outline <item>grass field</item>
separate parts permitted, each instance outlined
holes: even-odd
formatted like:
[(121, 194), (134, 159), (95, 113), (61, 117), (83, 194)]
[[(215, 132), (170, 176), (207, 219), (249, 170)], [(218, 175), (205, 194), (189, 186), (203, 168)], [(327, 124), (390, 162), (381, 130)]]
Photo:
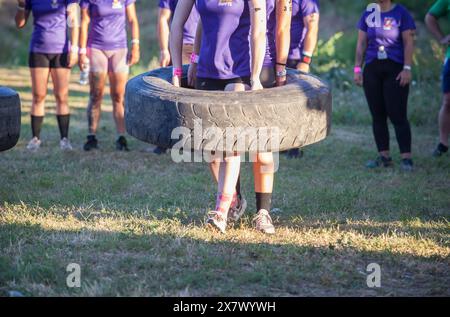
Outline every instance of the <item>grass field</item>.
[[(448, 156), (437, 160), (429, 158), (436, 141), (434, 122), (439, 105), (438, 87), (433, 84), (413, 89), (411, 99), (416, 170), (412, 173), (401, 173), (398, 165), (390, 170), (368, 171), (363, 166), (365, 161), (375, 155), (367, 111), (361, 90), (334, 91), (334, 124), (331, 136), (321, 143), (305, 148), (305, 157), (299, 160), (288, 160), (282, 156), (276, 179), (273, 216), (278, 232), (271, 238), (252, 230), (251, 220), (254, 210), (251, 165), (242, 165), (243, 190), (250, 203), (248, 212), (242, 221), (224, 235), (207, 230), (203, 224), (205, 212), (213, 207), (215, 188), (204, 163), (174, 164), (169, 155), (157, 156), (148, 153), (149, 145), (130, 139), (131, 153), (116, 153), (113, 146), (114, 136), (110, 103), (106, 98), (99, 136), (101, 151), (85, 154), (81, 149), (86, 133), (85, 109), (87, 101), (87, 89), (76, 84), (76, 73), (72, 81), (72, 111), (71, 138), (76, 150), (69, 153), (60, 153), (53, 97), (49, 96), (43, 133), (44, 147), (37, 153), (31, 154), (24, 149), (30, 135), (29, 123), (30, 89), (27, 68), (1, 68), (0, 85), (7, 85), (19, 91), (23, 100), (22, 137), (14, 149), (0, 154), (0, 295), (15, 289), (29, 296), (143, 296), (175, 295), (194, 296), (301, 296), (310, 295), (399, 296), (450, 296), (450, 161)], [(70, 262), (81, 265), (81, 288), (67, 288), (66, 283), (66, 267)], [(368, 288), (366, 266), (373, 261), (381, 266), (381, 288)], [(393, 138), (394, 158), (399, 162), (397, 146)]]

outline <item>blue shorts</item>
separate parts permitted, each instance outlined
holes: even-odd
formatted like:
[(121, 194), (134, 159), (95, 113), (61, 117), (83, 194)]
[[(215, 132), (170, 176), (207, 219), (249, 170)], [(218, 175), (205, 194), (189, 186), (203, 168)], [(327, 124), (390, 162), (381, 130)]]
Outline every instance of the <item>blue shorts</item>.
[(442, 73), (442, 90), (444, 94), (449, 93), (450, 93), (450, 59), (448, 58), (447, 58), (444, 65)]

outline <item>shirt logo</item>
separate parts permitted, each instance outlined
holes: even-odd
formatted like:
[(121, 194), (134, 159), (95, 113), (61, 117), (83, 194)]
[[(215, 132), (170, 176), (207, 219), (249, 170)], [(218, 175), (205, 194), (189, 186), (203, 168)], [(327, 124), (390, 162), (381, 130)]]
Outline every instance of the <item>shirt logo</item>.
[(384, 18), (383, 29), (387, 31), (393, 30), (392, 29), (394, 26), (395, 28), (395, 19), (390, 17), (386, 17)]
[(112, 5), (112, 9), (121, 9), (123, 8), (122, 3), (118, 0), (113, 0)]
[(218, 5), (219, 7), (223, 6), (230, 7), (233, 5), (233, 0), (218, 0)]

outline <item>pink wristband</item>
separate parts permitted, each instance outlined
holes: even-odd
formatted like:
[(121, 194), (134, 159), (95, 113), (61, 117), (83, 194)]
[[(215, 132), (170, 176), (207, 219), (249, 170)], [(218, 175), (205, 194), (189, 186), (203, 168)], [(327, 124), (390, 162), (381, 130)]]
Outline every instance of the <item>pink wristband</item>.
[(355, 67), (354, 68), (354, 73), (357, 74), (362, 73), (362, 68), (358, 66), (357, 66)]
[(182, 68), (173, 68), (173, 73), (172, 71), (173, 76), (182, 77), (183, 73), (183, 72)]
[(199, 60), (199, 56), (194, 53), (192, 53), (191, 56), (190, 62), (194, 64), (198, 64)]

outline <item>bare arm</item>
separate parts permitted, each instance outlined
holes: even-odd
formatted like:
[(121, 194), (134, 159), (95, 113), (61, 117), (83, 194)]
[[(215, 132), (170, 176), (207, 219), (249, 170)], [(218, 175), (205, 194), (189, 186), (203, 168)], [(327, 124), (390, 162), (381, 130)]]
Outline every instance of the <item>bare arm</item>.
[[(285, 70), (285, 66), (281, 65), (282, 64), (286, 65), (289, 52), (290, 44), (290, 31), (292, 12), (292, 0), (277, 0), (276, 5), (276, 54), (277, 58), (276, 71), (281, 72)], [(286, 80), (286, 76), (282, 77), (276, 77), (277, 85), (284, 83)]]
[[(69, 30), (70, 36), (70, 40), (72, 47), (78, 48), (79, 44), (80, 22), (80, 8), (77, 2), (69, 5), (67, 9), (68, 23)], [(71, 48), (70, 56), (69, 67), (73, 67), (77, 63), (78, 59), (78, 51), (74, 51), (73, 52)]]
[[(80, 49), (85, 50), (87, 46), (88, 30), (90, 22), (89, 8), (83, 8), (85, 9), (81, 9), (81, 21), (79, 39), (79, 45)], [(83, 69), (83, 65), (87, 63), (87, 59), (85, 51), (84, 53), (80, 53), (79, 58), (79, 65), (81, 71)]]
[(24, 9), (18, 9), (16, 13), (15, 18), (16, 27), (20, 29), (24, 27), (25, 27), (26, 24), (28, 20), (30, 12), (27, 10), (25, 10), (25, 1), (23, 0), (18, 0), (17, 2), (19, 7)]
[(305, 17), (304, 18), (304, 24), (307, 28), (307, 32), (305, 38), (303, 51), (313, 54), (316, 48), (318, 40), (319, 24), (320, 19), (320, 15), (318, 13), (314, 13), (310, 15)]
[(407, 30), (402, 33), (402, 37), (404, 45), (404, 62), (405, 68), (400, 73), (397, 78), (400, 82), (400, 86), (406, 86), (411, 82), (412, 78), (411, 69), (406, 69), (412, 65), (413, 59), (414, 46), (415, 30)]
[[(194, 5), (195, 0), (185, 0), (179, 2), (176, 8), (173, 19), (171, 29), (171, 33), (169, 42), (170, 49), (172, 56), (172, 62), (174, 70), (178, 70), (182, 68), (182, 57), (183, 35), (183, 29), (186, 22), (189, 16)], [(180, 87), (181, 80), (180, 76), (173, 76), (173, 84)]]
[(368, 42), (367, 37), (367, 33), (363, 31), (359, 30), (355, 57), (355, 69), (359, 67), (359, 71), (355, 70), (354, 75), (354, 81), (356, 84), (361, 86), (363, 83), (363, 78), (362, 73), (360, 68), (362, 67), (365, 53), (367, 48)]
[(251, 23), (251, 34), (250, 38), (251, 56), (251, 74), (252, 88), (253, 90), (262, 89), (262, 86), (260, 82), (260, 76), (263, 64), (266, 48), (266, 24), (267, 20), (266, 13), (266, 5), (265, 0), (250, 0), (249, 4)]
[[(193, 49), (193, 53), (198, 56), (200, 53), (201, 46), (202, 40), (203, 29), (201, 20), (199, 19), (196, 30), (196, 32)], [(197, 64), (191, 62), (189, 66), (188, 75), (188, 85), (191, 87), (195, 87), (195, 83), (197, 75)]]
[(442, 31), (438, 22), (438, 19), (432, 15), (428, 13), (425, 18), (425, 23), (428, 29), (437, 40), (440, 41), (444, 38), (444, 35)]
[(135, 3), (126, 6), (126, 11), (127, 19), (131, 29), (132, 46), (131, 51), (128, 57), (128, 64), (131, 66), (139, 62), (140, 58), (140, 47), (139, 40), (140, 34), (138, 18), (136, 12), (136, 8)]
[(166, 67), (170, 62), (169, 44), (170, 24), (170, 19), (172, 14), (170, 9), (164, 8), (159, 8), (158, 16), (157, 31), (159, 45), (160, 51), (160, 67)]

